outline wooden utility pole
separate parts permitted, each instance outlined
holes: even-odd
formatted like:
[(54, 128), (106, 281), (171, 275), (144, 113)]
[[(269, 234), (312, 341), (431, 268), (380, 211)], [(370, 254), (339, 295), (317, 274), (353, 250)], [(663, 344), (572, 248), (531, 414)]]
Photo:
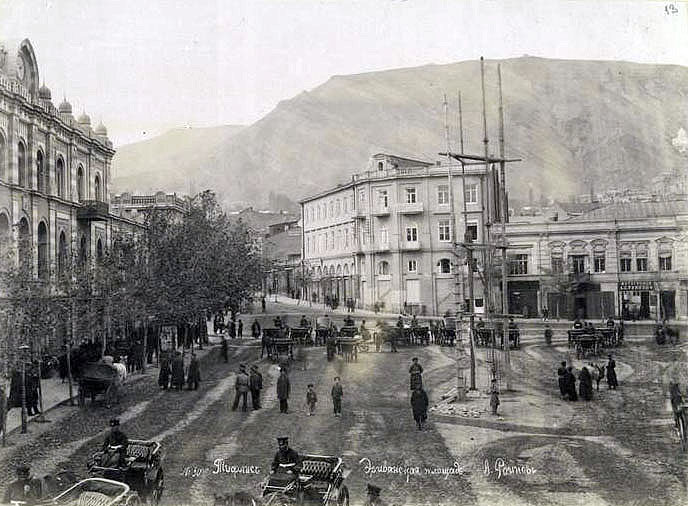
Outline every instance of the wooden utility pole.
[(506, 192), (504, 152), (505, 151), (504, 138), (504, 121), (501, 70), (501, 66), (498, 63), (499, 115), (499, 157), (501, 158), (500, 165), (500, 196), (501, 201), (500, 210), (502, 244), (500, 245), (502, 253), (501, 273), (502, 283), (502, 304), (503, 326), (503, 338), (505, 353), (505, 364), (506, 390), (512, 390), (511, 379), (510, 350), (509, 332), (507, 316), (508, 315), (507, 278), (507, 250), (506, 223), (508, 215)]

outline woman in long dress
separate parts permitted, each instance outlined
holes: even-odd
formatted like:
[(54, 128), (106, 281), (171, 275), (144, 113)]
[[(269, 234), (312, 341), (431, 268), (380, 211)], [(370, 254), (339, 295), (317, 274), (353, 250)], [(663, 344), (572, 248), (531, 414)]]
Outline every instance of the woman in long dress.
[(592, 377), (587, 367), (583, 367), (579, 376), (579, 391), (580, 397), (584, 400), (588, 401), (592, 400), (593, 393), (592, 384)]
[(616, 364), (611, 354), (608, 356), (609, 360), (607, 367), (607, 380), (609, 389), (617, 389), (618, 385), (617, 375), (615, 371)]

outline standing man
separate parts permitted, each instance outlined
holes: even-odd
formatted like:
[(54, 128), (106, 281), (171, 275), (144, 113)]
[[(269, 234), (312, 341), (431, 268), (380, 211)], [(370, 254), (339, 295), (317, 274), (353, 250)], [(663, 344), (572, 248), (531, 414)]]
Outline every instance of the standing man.
[(259, 338), (261, 333), (261, 329), (260, 325), (257, 320), (255, 318), (251, 328), (252, 330), (252, 337), (255, 339)]
[(336, 417), (341, 417), (341, 403), (343, 395), (343, 389), (340, 383), (340, 378), (335, 376), (334, 380), (334, 384), (331, 391), (332, 401), (333, 401), (334, 415)]
[(264, 313), (266, 312), (266, 300), (264, 295), (261, 299), (261, 305), (263, 314)]
[(230, 319), (229, 330), (229, 334), (232, 339), (235, 339), (236, 337), (236, 324), (233, 316), (231, 321)]
[(616, 372), (615, 370), (616, 364), (611, 354), (609, 354), (608, 357), (609, 360), (607, 366), (607, 375), (608, 389), (612, 389), (616, 390), (618, 386), (618, 382)]
[(225, 363), (228, 363), (228, 345), (226, 337), (223, 333), (221, 336), (222, 340), (222, 356), (224, 360)]
[(391, 352), (398, 352), (396, 345), (396, 339), (403, 339), (404, 323), (400, 314), (396, 325), (397, 329), (397, 333), (392, 333), (391, 340)]
[(280, 413), (288, 414), (288, 400), (290, 393), (290, 382), (284, 367), (280, 367), (280, 375), (277, 381), (276, 390), (280, 405)]
[(270, 354), (270, 348), (271, 344), (270, 337), (264, 332), (262, 333), (261, 346), (261, 358), (263, 358), (264, 351), (265, 352), (266, 352), (269, 358)]
[(560, 366), (557, 371), (558, 377), (558, 383), (560, 390), (561, 397), (564, 398), (567, 392), (566, 379), (566, 361), (562, 361)]
[(411, 400), (412, 410), (414, 419), (416, 422), (418, 430), (422, 430), (427, 417), (428, 399), (426, 392), (420, 386), (412, 392)]
[(258, 370), (257, 365), (251, 365), (250, 369), (251, 371), (249, 379), (249, 385), (251, 393), (252, 405), (254, 410), (260, 409), (260, 392), (262, 389), (262, 374)]
[(247, 373), (245, 364), (240, 364), (240, 370), (236, 377), (235, 384), (235, 390), (236, 390), (234, 402), (232, 408), (233, 412), (237, 409), (239, 402), (240, 396), (242, 400), (242, 409), (245, 413), (247, 410), (247, 399), (249, 388), (249, 377)]
[(201, 380), (200, 371), (200, 363), (194, 351), (191, 354), (191, 358), (188, 370), (187, 381), (187, 388), (190, 390), (197, 390)]
[(182, 390), (184, 383), (184, 365), (182, 355), (179, 351), (177, 351), (173, 360), (171, 366), (171, 381), (172, 387), (178, 390)]
[(417, 357), (412, 358), (412, 364), (409, 369), (410, 379), (410, 390), (415, 391), (418, 387), (422, 387), (422, 377), (423, 369), (419, 362)]
[(240, 319), (238, 322), (238, 338), (240, 338), (240, 340), (243, 336), (243, 323)]

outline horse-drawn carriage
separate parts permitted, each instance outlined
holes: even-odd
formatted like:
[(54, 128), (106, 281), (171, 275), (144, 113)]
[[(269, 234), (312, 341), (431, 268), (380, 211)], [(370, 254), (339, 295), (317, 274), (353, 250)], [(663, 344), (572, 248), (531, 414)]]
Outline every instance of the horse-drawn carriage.
[(304, 345), (313, 345), (314, 341), (312, 336), (312, 332), (310, 327), (291, 327), (290, 330), (291, 337), (293, 341), (299, 344)]
[(608, 344), (610, 337), (607, 329), (581, 328), (583, 329), (572, 329), (568, 331), (568, 346), (575, 349), (577, 358), (579, 359), (591, 356), (598, 356)]
[(358, 330), (355, 326), (345, 326), (340, 329), (337, 344), (346, 362), (348, 362), (357, 360), (358, 354), (358, 348), (362, 340)]
[(130, 440), (126, 450), (126, 455), (122, 460), (117, 447), (111, 447), (106, 450), (93, 454), (87, 463), (89, 475), (95, 478), (100, 478), (125, 483), (134, 490), (143, 501), (158, 503), (162, 496), (164, 488), (164, 475), (161, 460), (160, 444), (156, 441)]
[(109, 406), (118, 393), (119, 381), (118, 371), (111, 365), (104, 363), (88, 363), (83, 366), (78, 386), (78, 405), (84, 407), (86, 402), (86, 397), (91, 397), (92, 402), (95, 402), (97, 395), (102, 395), (107, 406)]
[(276, 363), (286, 361), (293, 360), (293, 344), (294, 342), (291, 336), (290, 329), (276, 328), (265, 328), (263, 331), (264, 336), (269, 345), (269, 355), (272, 361)]
[(342, 459), (337, 457), (314, 455), (304, 455), (301, 461), (301, 467), (298, 473), (289, 472), (293, 464), (281, 465), (279, 471), (269, 476), (263, 487), (263, 497), (266, 505), (273, 504), (312, 504), (348, 506), (349, 502), (349, 494), (348, 489), (344, 483), (345, 476)]
[(78, 482), (51, 500), (41, 504), (49, 504), (71, 506), (132, 506), (142, 504), (141, 497), (127, 484), (113, 480), (100, 478), (89, 478)]
[(688, 404), (686, 404), (680, 390), (679, 384), (673, 382), (670, 387), (670, 396), (673, 414), (674, 415), (675, 427), (679, 435), (682, 452), (688, 450)]

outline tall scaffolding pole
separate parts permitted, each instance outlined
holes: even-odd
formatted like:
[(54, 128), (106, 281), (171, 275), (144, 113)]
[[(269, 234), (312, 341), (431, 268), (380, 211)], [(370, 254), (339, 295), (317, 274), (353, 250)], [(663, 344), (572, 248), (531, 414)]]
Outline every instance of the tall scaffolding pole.
[(502, 245), (501, 243), (502, 259), (501, 267), (502, 289), (502, 314), (504, 318), (503, 325), (503, 338), (505, 353), (505, 364), (506, 390), (512, 390), (511, 377), (510, 348), (508, 321), (507, 320), (508, 308), (507, 285), (507, 252), (506, 223), (508, 214), (506, 194), (506, 186), (504, 153), (505, 149), (504, 142), (504, 119), (502, 90), (501, 65), (498, 63), (499, 115), (499, 155), (501, 159), (500, 164), (500, 196), (501, 202), (500, 209), (501, 229)]

